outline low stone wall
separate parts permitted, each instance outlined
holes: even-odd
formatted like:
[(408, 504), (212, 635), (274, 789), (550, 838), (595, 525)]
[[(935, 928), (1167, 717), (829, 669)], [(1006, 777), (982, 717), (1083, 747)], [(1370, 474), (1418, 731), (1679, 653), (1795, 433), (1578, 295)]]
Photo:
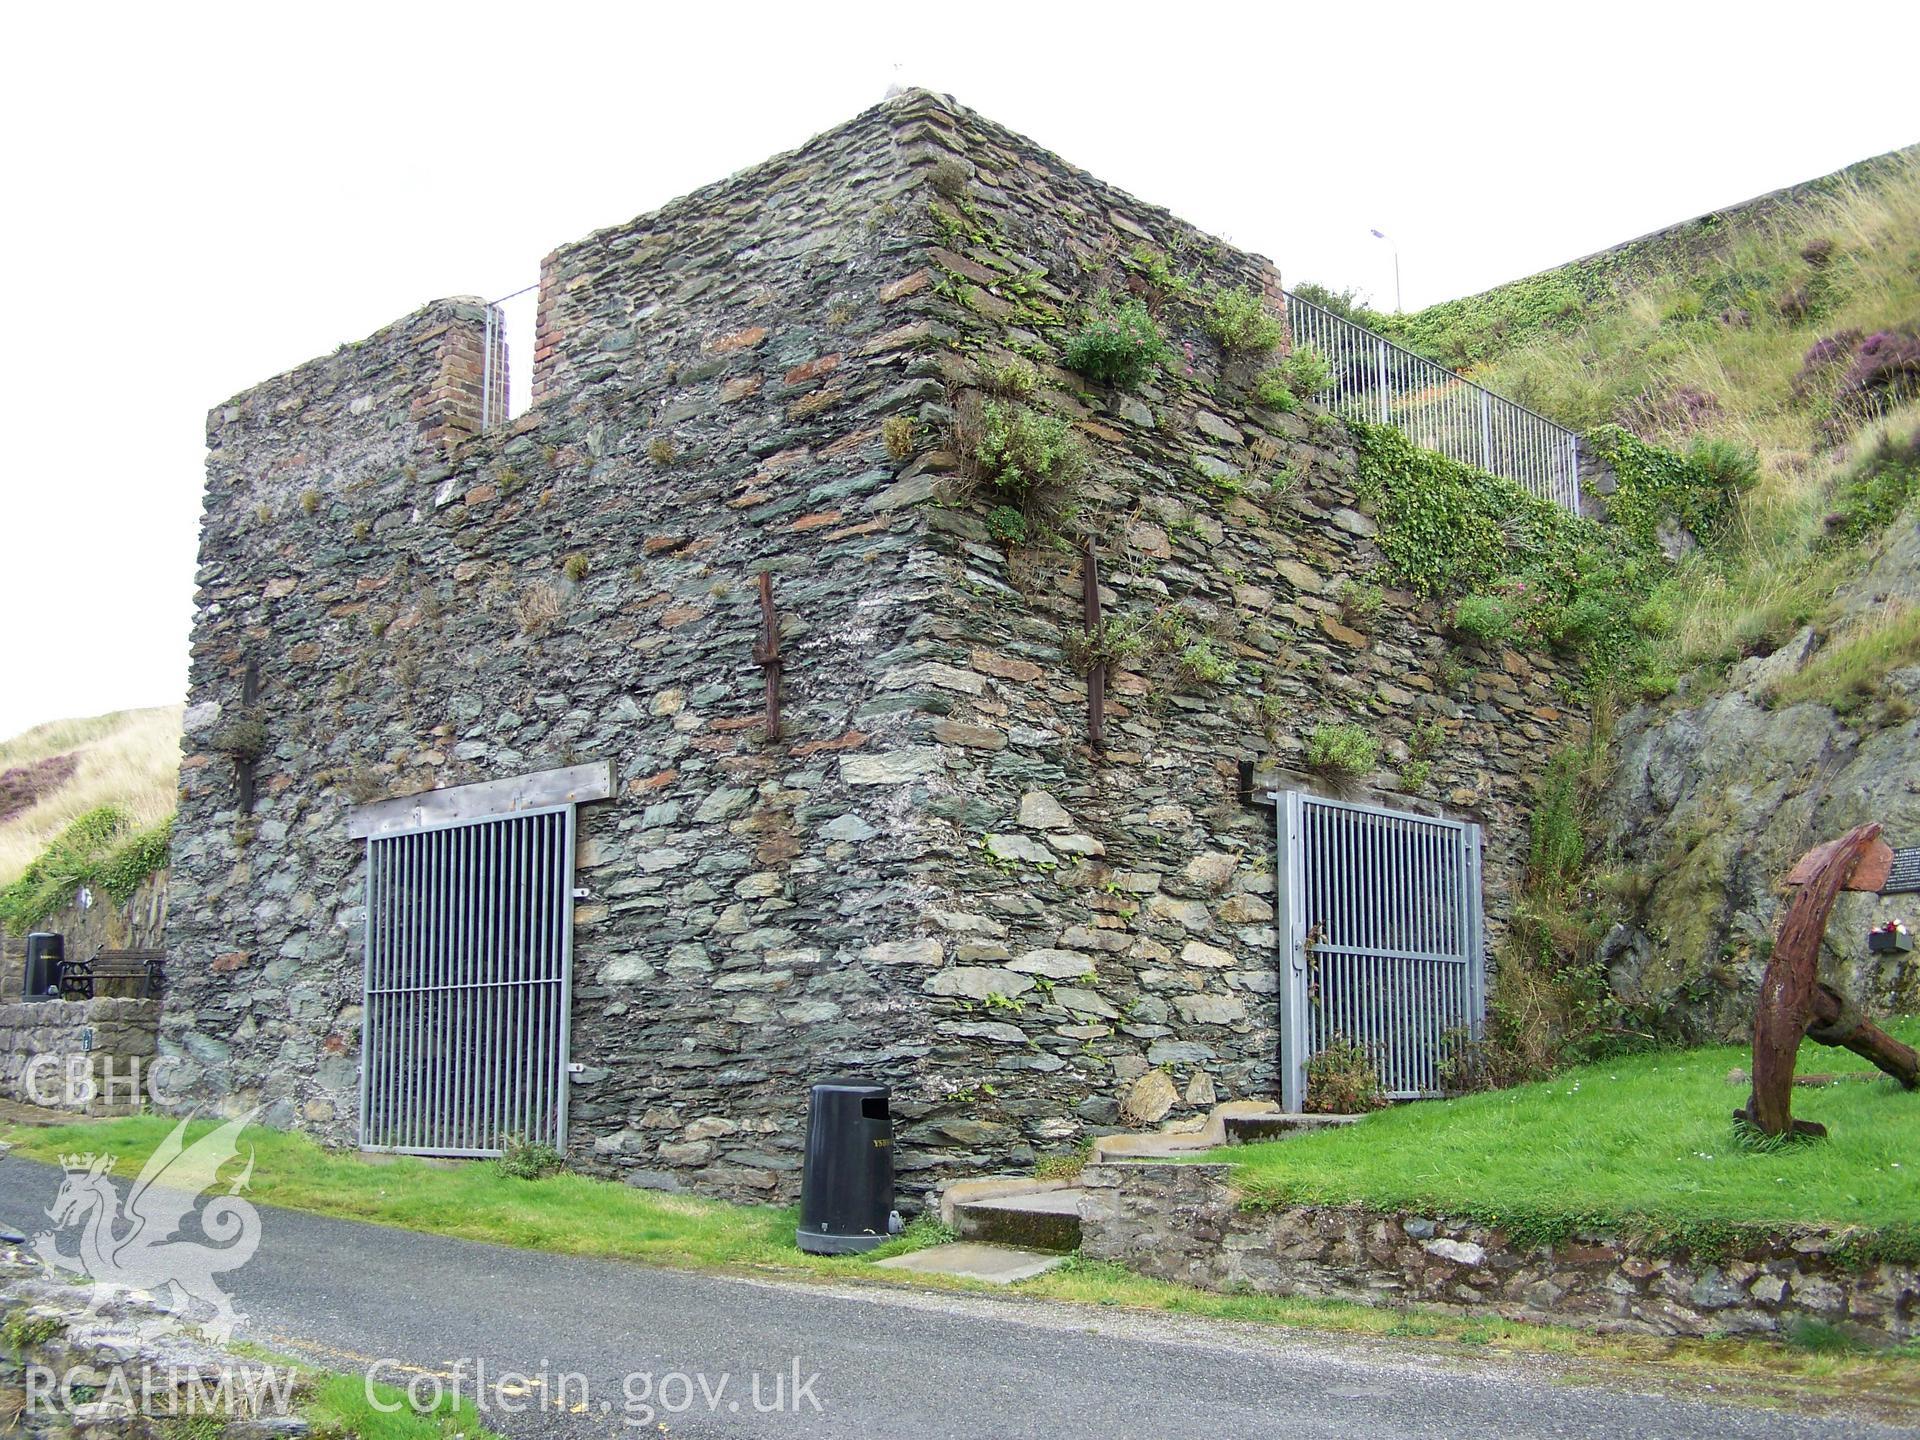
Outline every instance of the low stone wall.
[(1232, 1166), (1130, 1163), (1091, 1166), (1082, 1174), (1082, 1253), (1150, 1276), (1211, 1289), (1336, 1298), (1374, 1304), (1424, 1304), (1595, 1329), (1689, 1336), (1779, 1332), (1796, 1320), (1825, 1321), (1869, 1342), (1900, 1341), (1920, 1334), (1920, 1271), (1910, 1265), (1843, 1266), (1834, 1256), (1846, 1232), (1813, 1228), (1795, 1230), (1734, 1258), (1715, 1260), (1639, 1249), (1613, 1236), (1593, 1234), (1553, 1247), (1515, 1245), (1498, 1229), (1471, 1221), (1352, 1207), (1302, 1207), (1269, 1211), (1244, 1211), (1228, 1182)]
[(186, 1334), (150, 1299), (122, 1291), (90, 1309), (91, 1290), (62, 1281), (16, 1250), (0, 1248), (0, 1433), (29, 1440), (92, 1436), (128, 1437), (132, 1440), (290, 1440), (310, 1433), (310, 1423), (295, 1412), (301, 1395), (288, 1370), (240, 1358)]
[(107, 998), (82, 1002), (46, 1001), (0, 1004), (0, 1097), (90, 1115), (117, 1115), (137, 1112), (156, 1055), (159, 1000)]

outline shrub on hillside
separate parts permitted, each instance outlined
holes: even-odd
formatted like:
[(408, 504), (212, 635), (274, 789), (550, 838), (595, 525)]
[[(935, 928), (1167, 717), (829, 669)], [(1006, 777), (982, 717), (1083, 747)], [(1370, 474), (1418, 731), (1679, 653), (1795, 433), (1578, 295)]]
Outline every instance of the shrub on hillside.
[[(13, 883), (0, 890), (0, 926), (17, 933), (29, 931), (61, 907), (71, 903), (80, 886), (100, 884), (102, 867), (125, 837), (129, 822), (125, 813), (113, 806), (102, 806), (79, 815), (48, 846)], [(159, 858), (164, 865), (164, 848)]]
[(31, 807), (66, 783), (77, 769), (78, 755), (69, 753), (51, 756), (0, 772), (0, 821), (7, 820)]
[(1626, 426), (1642, 438), (1672, 431), (1691, 432), (1717, 420), (1721, 411), (1720, 403), (1712, 394), (1690, 385), (1680, 385), (1664, 391), (1647, 390), (1634, 397), (1622, 411)]
[(1895, 330), (1882, 330), (1867, 336), (1857, 348), (1836, 389), (1836, 404), (1849, 413), (1862, 416), (1877, 412), (1920, 393), (1920, 329), (1905, 327)]
[(1836, 492), (1833, 511), (1827, 516), (1826, 525), (1830, 538), (1846, 543), (1856, 542), (1883, 529), (1920, 496), (1920, 431), (1915, 432), (1902, 444), (1886, 438), (1847, 475)]

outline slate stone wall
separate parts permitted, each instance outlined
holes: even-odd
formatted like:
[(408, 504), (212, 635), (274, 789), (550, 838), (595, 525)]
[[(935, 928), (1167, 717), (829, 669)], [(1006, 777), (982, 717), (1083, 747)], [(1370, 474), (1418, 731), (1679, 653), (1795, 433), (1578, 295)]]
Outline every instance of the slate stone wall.
[(1334, 1206), (1245, 1211), (1228, 1183), (1231, 1166), (1130, 1163), (1088, 1167), (1082, 1176), (1082, 1253), (1158, 1278), (1220, 1291), (1314, 1296), (1378, 1304), (1418, 1303), (1605, 1330), (1691, 1336), (1782, 1333), (1798, 1322), (1819, 1322), (1871, 1343), (1900, 1342), (1920, 1333), (1920, 1274), (1913, 1266), (1883, 1262), (1848, 1265), (1842, 1258), (1851, 1232), (1842, 1227), (1800, 1227), (1721, 1258), (1656, 1251), (1598, 1231), (1555, 1246), (1517, 1244), (1497, 1228), (1449, 1217)]
[[(1375, 583), (1381, 561), (1354, 491), (1355, 457), (1345, 427), (1333, 417), (1262, 410), (1247, 395), (1259, 360), (1225, 356), (1202, 322), (1210, 294), (1235, 284), (1278, 296), (1273, 268), (1075, 171), (971, 113), (930, 113), (924, 131), (970, 179), (941, 198), (922, 311), (961, 336), (945, 370), (958, 393), (1016, 353), (1041, 356), (1042, 404), (1075, 420), (1095, 459), (1075, 520), (1098, 544), (1103, 613), (1153, 632), (1171, 618), (1234, 663), (1232, 679), (1206, 684), (1153, 645), (1110, 678), (1105, 754), (1087, 746), (1086, 684), (1069, 656), (1083, 623), (1080, 556), (1058, 543), (1005, 547), (988, 530), (989, 494), (928, 513), (945, 599), (925, 652), (927, 734), (965, 783), (932, 806), (948, 904), (928, 914), (925, 947), (946, 963), (922, 983), (940, 1023), (928, 1079), (959, 1111), (931, 1128), (1015, 1167), (1116, 1123), (1150, 1123), (1175, 1110), (1276, 1092), (1277, 1039), (1272, 812), (1239, 802), (1236, 766), (1249, 759), (1272, 781), (1326, 791), (1329, 783), (1305, 773), (1307, 740), (1318, 723), (1357, 723), (1380, 743), (1380, 767), (1341, 793), (1485, 822), (1489, 915), (1497, 937), (1520, 860), (1529, 778), (1578, 723), (1561, 705), (1546, 656), (1465, 651), (1444, 639), (1435, 610), (1389, 588), (1365, 620), (1342, 591)], [(1077, 322), (1077, 307), (1100, 291), (1146, 298), (1175, 354), (1152, 383), (1119, 394), (1045, 364), (1045, 355)], [(1165, 257), (1185, 292), (1148, 284), (1135, 256), (1142, 245)]]
[[(605, 757), (619, 778), (618, 799), (581, 809), (574, 1023), (573, 1158), (640, 1183), (762, 1199), (795, 1194), (808, 1080), (848, 1072), (894, 1085), (902, 1187), (1029, 1162), (1104, 1125), (1273, 1088), (1271, 817), (1236, 802), (1235, 761), (1296, 766), (1312, 722), (1354, 716), (1381, 737), (1388, 788), (1417, 720), (1439, 724), (1423, 798), (1486, 818), (1496, 912), (1513, 856), (1523, 778), (1567, 727), (1539, 657), (1454, 657), (1410, 598), (1392, 595), (1365, 626), (1345, 619), (1335, 589), (1376, 566), (1352, 490), (1353, 455), (1339, 422), (1254, 411), (1243, 396), (1252, 366), (1224, 360), (1185, 301), (1165, 310), (1178, 358), (1161, 382), (1122, 397), (1048, 368), (1044, 402), (1076, 420), (1097, 461), (1079, 513), (1101, 549), (1112, 611), (1180, 610), (1239, 664), (1232, 684), (1194, 685), (1166, 658), (1116, 676), (1104, 757), (1085, 746), (1085, 686), (1068, 659), (1078, 562), (1050, 543), (1009, 549), (991, 537), (949, 430), (982, 361), (1016, 349), (1046, 355), (1097, 288), (1128, 285), (1134, 246), (1163, 250), (1196, 290), (1241, 283), (1279, 300), (1273, 269), (1122, 195), (952, 103), (914, 92), (775, 160), (550, 256), (544, 265), (534, 409), (507, 429), (475, 435), (482, 308), (449, 300), (214, 411), (163, 1040), (207, 1097), (351, 1141), (358, 1046), (361, 854), (343, 836), (346, 809), (374, 798)], [(239, 814), (233, 762), (218, 751), (251, 660), (267, 735), (254, 814)], [(765, 738), (755, 579), (772, 572), (784, 645), (784, 736)]]
[(125, 1115), (141, 1110), (156, 1049), (157, 1000), (104, 998), (77, 1002), (49, 1001), (0, 1004), (0, 1097), (45, 1107), (95, 1115)]

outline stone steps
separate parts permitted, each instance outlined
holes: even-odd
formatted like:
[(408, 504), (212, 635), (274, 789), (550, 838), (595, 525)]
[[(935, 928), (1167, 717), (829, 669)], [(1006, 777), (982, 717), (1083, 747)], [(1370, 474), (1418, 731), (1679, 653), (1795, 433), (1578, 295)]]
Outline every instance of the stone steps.
[[(1031, 1176), (997, 1176), (952, 1183), (941, 1192), (941, 1218), (963, 1240), (1052, 1253), (1066, 1253), (1079, 1247), (1081, 1187), (1066, 1181), (1042, 1181)], [(1282, 1138), (1353, 1123), (1360, 1117), (1284, 1113), (1270, 1101), (1233, 1101), (1214, 1106), (1206, 1117), (1183, 1120), (1156, 1132), (1103, 1134), (1092, 1142), (1089, 1165), (1138, 1163), (1196, 1154), (1229, 1145)]]
[(1078, 1248), (1080, 1241), (1079, 1201), (1084, 1192), (1076, 1186), (959, 1200), (953, 1207), (952, 1225), (963, 1240), (1016, 1247), (1034, 1251), (1066, 1253)]

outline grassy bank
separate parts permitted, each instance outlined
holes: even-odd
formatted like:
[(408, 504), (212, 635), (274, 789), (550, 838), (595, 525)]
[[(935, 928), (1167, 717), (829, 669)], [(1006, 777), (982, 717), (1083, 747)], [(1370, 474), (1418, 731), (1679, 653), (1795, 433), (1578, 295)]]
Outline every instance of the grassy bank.
[(74, 764), (64, 780), (44, 793), (33, 793), (25, 807), (0, 816), (0, 887), (11, 883), (77, 818), (106, 804), (125, 812), (132, 829), (147, 830), (174, 813), (183, 708), (175, 705), (46, 723), (0, 742), (0, 775), (69, 756)]
[[(1340, 1131), (1231, 1150), (1243, 1189), (1257, 1203), (1353, 1203), (1466, 1215), (1501, 1224), (1517, 1235), (1550, 1240), (1585, 1227), (1614, 1227), (1711, 1247), (1743, 1229), (1822, 1223), (1858, 1226), (1870, 1234), (1866, 1251), (1920, 1260), (1920, 1098), (1885, 1077), (1795, 1089), (1794, 1114), (1830, 1126), (1828, 1141), (1764, 1148), (1738, 1139), (1729, 1115), (1748, 1092), (1727, 1077), (1751, 1062), (1742, 1047), (1718, 1047), (1626, 1057), (1563, 1071), (1550, 1080), (1433, 1104), (1398, 1107)], [(1801, 1051), (1800, 1074), (1867, 1074), (1871, 1068), (1852, 1054), (1807, 1043)], [(1920, 1040), (1920, 1018), (1908, 1017), (1886, 1027), (1910, 1044)]]

